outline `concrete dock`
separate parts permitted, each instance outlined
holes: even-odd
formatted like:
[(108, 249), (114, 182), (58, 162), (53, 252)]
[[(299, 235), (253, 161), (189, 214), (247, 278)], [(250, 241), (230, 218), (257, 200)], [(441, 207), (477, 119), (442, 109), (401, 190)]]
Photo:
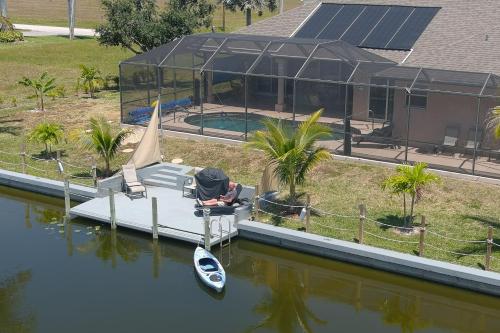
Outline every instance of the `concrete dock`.
[[(148, 186), (148, 197), (132, 198), (122, 193), (115, 193), (114, 197), (115, 201), (116, 217), (117, 226), (133, 229), (144, 232), (152, 233), (152, 198), (156, 196), (158, 203), (158, 221), (159, 225), (158, 232), (159, 236), (167, 237), (189, 242), (203, 244), (204, 230), (204, 222), (203, 217), (195, 215), (195, 199), (183, 197), (181, 191), (169, 188)], [(82, 217), (99, 221), (105, 223), (110, 223), (110, 210), (109, 197), (98, 197), (70, 209), (71, 217)], [(237, 234), (234, 215), (225, 215), (223, 216), (211, 216), (211, 245), (219, 244), (220, 240), (219, 222), (223, 227), (223, 241)]]

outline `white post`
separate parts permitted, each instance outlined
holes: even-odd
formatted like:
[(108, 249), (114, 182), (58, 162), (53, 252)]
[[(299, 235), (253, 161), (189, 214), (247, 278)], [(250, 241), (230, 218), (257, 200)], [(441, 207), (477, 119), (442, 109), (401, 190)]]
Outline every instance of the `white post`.
[(157, 199), (156, 197), (152, 197), (152, 219), (153, 219), (152, 223), (153, 239), (158, 239), (158, 216), (157, 203)]
[(64, 189), (65, 207), (65, 216), (64, 220), (65, 222), (69, 221), (70, 217), (70, 190), (69, 181), (70, 180), (66, 179), (64, 181)]
[(74, 39), (75, 18), (75, 0), (68, 0), (68, 14), (69, 34), (69, 39), (72, 40)]
[(280, 0), (280, 14), (283, 14), (284, 10), (284, 0)]
[(210, 209), (206, 208), (204, 209), (203, 210), (203, 214), (205, 230), (204, 231), (204, 245), (206, 250), (209, 251), (210, 251), (211, 246), (210, 241)]
[(0, 15), (4, 17), (6, 17), (8, 16), (7, 5), (7, 0), (0, 0)]
[(114, 193), (112, 189), (110, 187), (109, 190), (109, 195), (110, 213), (110, 217), (111, 229), (116, 229), (116, 215), (115, 206)]

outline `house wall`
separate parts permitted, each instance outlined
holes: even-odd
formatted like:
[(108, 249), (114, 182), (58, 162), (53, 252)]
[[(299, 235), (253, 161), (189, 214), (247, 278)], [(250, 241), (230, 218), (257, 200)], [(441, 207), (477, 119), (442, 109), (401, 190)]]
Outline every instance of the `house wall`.
[[(441, 93), (428, 93), (426, 110), (422, 109), (412, 108), (410, 119), (410, 146), (417, 147), (425, 147), (429, 148), (435, 145), (442, 145), (447, 127), (457, 127), (459, 131), (457, 147), (463, 147), (466, 143), (468, 138), (469, 130), (475, 128), (478, 102), (478, 98), (471, 96), (464, 96)], [(395, 92), (394, 100), (393, 131), (393, 138), (398, 139), (406, 139), (407, 115), (407, 110), (404, 91), (399, 90)], [(479, 120), (479, 128), (483, 130), (483, 137), (479, 148), (491, 148), (496, 149), (500, 148), (500, 142), (494, 140), (489, 132), (485, 130), (489, 110), (494, 106), (498, 104), (496, 100), (482, 98), (481, 102)]]

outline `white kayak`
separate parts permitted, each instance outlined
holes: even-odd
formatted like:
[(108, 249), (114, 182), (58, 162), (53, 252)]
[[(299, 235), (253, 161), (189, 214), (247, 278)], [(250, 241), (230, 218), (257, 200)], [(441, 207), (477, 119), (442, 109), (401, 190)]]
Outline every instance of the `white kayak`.
[(209, 287), (214, 289), (218, 292), (222, 291), (224, 287), (226, 279), (225, 272), (223, 268), (215, 257), (208, 251), (198, 246), (194, 253), (194, 265), (197, 273), (201, 280)]

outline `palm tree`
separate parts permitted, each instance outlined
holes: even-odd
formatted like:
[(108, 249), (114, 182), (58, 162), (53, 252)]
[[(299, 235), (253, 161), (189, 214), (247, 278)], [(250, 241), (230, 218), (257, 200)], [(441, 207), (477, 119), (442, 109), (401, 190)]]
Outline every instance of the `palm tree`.
[[(433, 183), (439, 182), (440, 178), (436, 175), (432, 173), (426, 172), (427, 167), (428, 167), (426, 163), (418, 162), (413, 166), (405, 164), (403, 165), (399, 165), (396, 169), (396, 174), (393, 175), (384, 180), (382, 184), (382, 189), (390, 189), (392, 193), (403, 195), (404, 205), (405, 227), (409, 226), (413, 220), (414, 205), (422, 198), (425, 187)], [(406, 218), (406, 194), (410, 195), (411, 199), (411, 202), (409, 218)]]
[(91, 66), (86, 66), (82, 64), (80, 66), (81, 72), (80, 77), (78, 81), (78, 85), (80, 84), (80, 80), (82, 80), (82, 84), (85, 91), (89, 93), (91, 98), (95, 98), (95, 94), (102, 86), (105, 80), (102, 78), (100, 70), (95, 67)]
[(70, 40), (73, 40), (74, 38), (75, 18), (75, 0), (68, 0), (68, 18), (69, 32), (69, 36)]
[(100, 118), (91, 118), (90, 121), (91, 130), (88, 136), (84, 140), (84, 145), (89, 149), (96, 151), (105, 162), (105, 176), (109, 176), (110, 172), (110, 161), (115, 158), (119, 148), (125, 139), (131, 132), (129, 129), (123, 129), (115, 133), (113, 131), (109, 123), (102, 117)]
[(491, 111), (490, 118), (488, 124), (488, 128), (492, 129), (492, 130), (494, 134), (495, 138), (500, 139), (500, 106), (495, 106)]
[(55, 78), (49, 77), (47, 72), (45, 72), (37, 79), (31, 79), (25, 76), (24, 76), (22, 80), (17, 83), (21, 85), (33, 89), (34, 95), (28, 97), (30, 98), (37, 98), (37, 104), (40, 100), (41, 111), (44, 111), (44, 97), (56, 88), (55, 82)]
[(265, 120), (266, 131), (257, 131), (246, 145), (248, 147), (263, 150), (267, 156), (269, 163), (275, 165), (275, 172), (277, 177), (282, 184), (289, 185), (290, 197), (293, 202), (296, 196), (296, 186), (304, 183), (306, 175), (320, 162), (331, 158), (331, 154), (327, 149), (314, 146), (317, 140), (331, 136), (331, 129), (324, 125), (317, 123), (323, 111), (321, 109), (313, 114), (296, 129), (289, 126), (285, 126), (281, 121)]
[(61, 125), (54, 123), (44, 122), (37, 125), (31, 132), (29, 136), (29, 140), (38, 143), (45, 144), (45, 155), (48, 157), (51, 153), (51, 145), (54, 144), (54, 145), (59, 144), (64, 134), (63, 129)]
[(229, 8), (239, 8), (240, 10), (245, 12), (246, 16), (246, 24), (247, 26), (251, 25), (251, 17), (252, 11), (257, 11), (260, 17), (263, 13), (264, 8), (269, 9), (272, 13), (277, 7), (276, 0), (236, 0), (231, 2)]

